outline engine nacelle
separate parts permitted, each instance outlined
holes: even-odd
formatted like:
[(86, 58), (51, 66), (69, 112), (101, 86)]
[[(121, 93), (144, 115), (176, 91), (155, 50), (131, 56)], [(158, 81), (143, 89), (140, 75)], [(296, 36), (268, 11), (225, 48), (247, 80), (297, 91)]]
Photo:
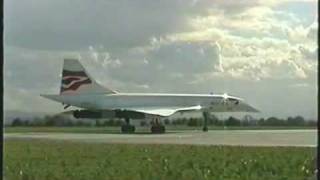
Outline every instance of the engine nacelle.
[(143, 119), (145, 118), (145, 114), (143, 113), (133, 111), (121, 110), (115, 110), (115, 116), (118, 118), (123, 118), (138, 119)]
[(105, 110), (101, 111), (87, 110), (77, 110), (73, 112), (73, 116), (76, 118), (86, 118), (90, 119), (90, 118), (94, 119), (107, 118), (122, 118), (139, 119), (143, 119), (145, 118), (145, 114), (143, 113), (133, 111), (121, 110)]
[(84, 110), (77, 110), (73, 112), (73, 116), (76, 118), (86, 118), (90, 119), (91, 118), (95, 119), (104, 118), (115, 118), (115, 112), (113, 111), (100, 111)]

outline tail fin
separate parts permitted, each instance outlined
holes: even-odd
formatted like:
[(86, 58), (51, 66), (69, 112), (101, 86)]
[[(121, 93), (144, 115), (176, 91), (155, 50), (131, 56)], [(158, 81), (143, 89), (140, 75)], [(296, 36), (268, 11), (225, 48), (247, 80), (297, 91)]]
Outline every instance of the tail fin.
[(102, 86), (95, 81), (86, 71), (79, 61), (80, 60), (72, 59), (64, 59), (64, 63), (62, 73), (62, 78), (61, 85), (60, 94), (83, 94), (85, 93), (89, 94), (96, 93), (101, 93), (112, 94), (117, 93), (114, 91), (109, 89)]

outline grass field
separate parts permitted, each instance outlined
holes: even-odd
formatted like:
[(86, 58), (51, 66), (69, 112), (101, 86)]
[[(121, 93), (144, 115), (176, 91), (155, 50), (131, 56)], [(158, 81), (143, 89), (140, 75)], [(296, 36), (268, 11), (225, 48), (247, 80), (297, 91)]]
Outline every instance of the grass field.
[[(52, 132), (73, 133), (120, 133), (120, 127), (5, 127), (4, 130), (5, 133), (32, 132)], [(239, 126), (233, 127), (209, 126), (209, 130), (236, 130), (265, 129), (316, 129), (316, 127), (302, 127), (304, 126), (297, 127), (279, 126), (281, 127), (271, 126), (261, 126), (243, 127)], [(166, 130), (169, 131), (190, 130), (200, 130), (203, 128), (201, 127), (179, 126), (174, 126), (170, 125), (172, 126), (166, 126)], [(137, 127), (137, 128), (136, 132), (147, 133), (145, 132), (150, 132), (150, 127)]]
[(6, 140), (4, 143), (4, 178), (11, 180), (38, 180), (52, 179), (81, 180), (98, 179), (111, 180), (117, 179), (128, 180), (179, 180), (177, 179), (190, 180), (208, 179), (217, 180), (301, 180), (313, 176), (314, 171), (314, 160), (316, 153), (316, 148), (300, 147), (242, 147), (220, 146), (200, 146), (178, 145), (145, 145), (80, 143), (64, 141), (26, 140), (28, 141), (16, 140)]

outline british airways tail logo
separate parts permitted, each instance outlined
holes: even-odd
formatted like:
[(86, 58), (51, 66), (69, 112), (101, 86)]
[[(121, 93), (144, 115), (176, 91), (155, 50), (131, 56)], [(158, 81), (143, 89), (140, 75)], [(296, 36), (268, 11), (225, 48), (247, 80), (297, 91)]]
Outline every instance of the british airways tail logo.
[(75, 91), (82, 85), (87, 84), (91, 84), (92, 82), (89, 78), (85, 72), (81, 71), (73, 71), (63, 70), (62, 77), (62, 79), (61, 92), (68, 91), (70, 90)]

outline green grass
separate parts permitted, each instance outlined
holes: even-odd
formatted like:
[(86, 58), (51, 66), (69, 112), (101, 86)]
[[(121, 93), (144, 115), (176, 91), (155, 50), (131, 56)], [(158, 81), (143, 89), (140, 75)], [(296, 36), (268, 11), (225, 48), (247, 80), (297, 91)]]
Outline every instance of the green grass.
[(81, 143), (65, 141), (31, 140), (26, 141), (18, 140), (6, 140), (4, 143), (4, 178), (12, 180), (24, 180), (28, 179), (37, 180), (53, 179), (80, 180), (99, 179), (110, 180), (118, 179), (125, 180), (176, 180), (180, 179), (187, 180), (211, 179), (226, 180), (298, 180), (302, 180), (313, 175), (313, 160), (316, 154), (316, 149), (307, 147), (255, 147), (209, 146), (173, 145), (151, 145), (117, 144)]
[[(33, 132), (51, 132), (72, 133), (120, 133), (120, 127), (5, 127), (4, 130), (5, 133), (12, 133)], [(239, 126), (233, 127), (232, 127), (210, 126), (209, 129), (212, 130), (248, 130), (253, 129), (251, 130), (260, 129), (314, 129), (317, 127), (292, 127), (282, 126), (278, 127), (272, 126), (263, 126), (241, 127)], [(175, 126), (170, 125), (165, 127), (169, 131), (192, 130), (200, 130), (203, 128), (201, 127), (179, 126)], [(143, 133), (150, 132), (150, 127), (137, 127), (137, 132), (141, 132)]]

